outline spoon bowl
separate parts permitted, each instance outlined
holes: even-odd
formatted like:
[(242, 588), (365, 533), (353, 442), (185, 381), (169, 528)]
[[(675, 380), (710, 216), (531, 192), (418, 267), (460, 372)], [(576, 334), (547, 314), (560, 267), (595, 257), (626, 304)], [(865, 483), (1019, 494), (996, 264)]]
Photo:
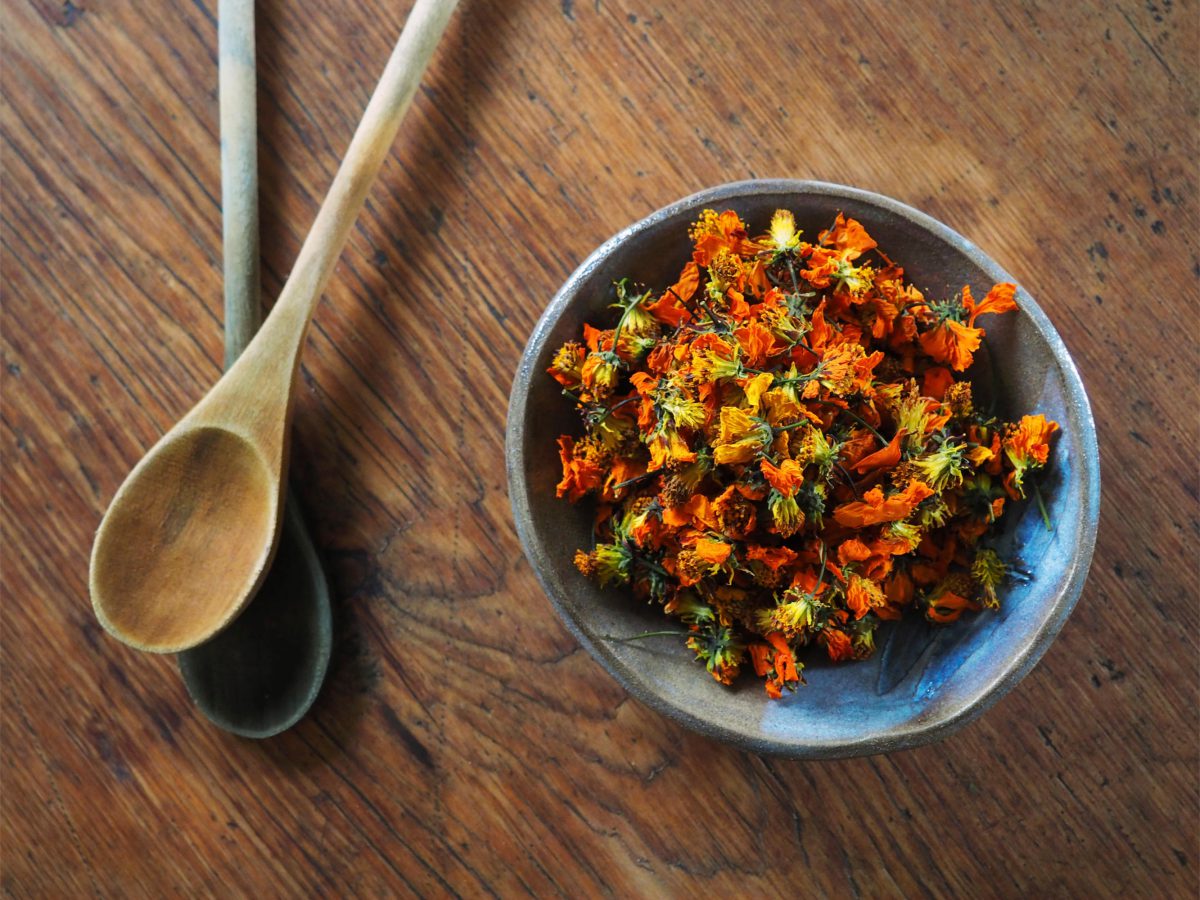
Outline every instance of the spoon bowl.
[[(197, 638), (217, 633), (240, 611), (245, 598), (254, 594), (270, 562), (278, 516), (278, 482), (255, 445), (229, 429), (205, 425), (171, 431), (140, 463), (118, 493), (97, 534), (91, 567), (91, 591), (96, 615), (107, 631), (130, 636), (129, 644), (157, 652), (175, 652), (193, 644)], [(164, 595), (174, 598), (171, 604), (161, 602)]]

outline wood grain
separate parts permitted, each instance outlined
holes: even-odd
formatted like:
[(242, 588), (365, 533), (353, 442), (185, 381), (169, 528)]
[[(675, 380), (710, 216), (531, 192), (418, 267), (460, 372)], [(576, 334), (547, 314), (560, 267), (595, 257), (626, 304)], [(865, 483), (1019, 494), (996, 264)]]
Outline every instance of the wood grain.
[[(839, 896), (1195, 896), (1198, 886), (1197, 486), (1197, 143), (1199, 19), (1194, 2), (966, 3), (742, 3), (466, 0), (450, 28), (321, 303), (304, 350), (292, 469), (339, 602), (332, 677), (309, 718), (280, 738), (254, 744), (215, 731), (190, 706), (171, 661), (139, 655), (102, 635), (86, 600), (87, 551), (102, 511), (133, 463), (217, 378), (222, 356), (215, 0), (145, 4), (13, 0), (6, 15), (3, 231), (3, 775), (1, 885), (12, 896), (131, 895), (687, 896), (774, 893)], [(601, 239), (667, 201), (723, 180), (767, 175), (823, 178), (877, 190), (918, 206), (973, 239), (1025, 284), (1058, 326), (1090, 390), (1102, 442), (1105, 493), (1095, 565), (1077, 611), (1035, 672), (983, 718), (943, 744), (892, 756), (817, 765), (758, 758), (696, 737), (632, 702), (572, 640), (544, 600), (514, 538), (501, 472), (508, 384), (525, 338), (554, 289)], [(410, 5), (260, 0), (258, 22), (264, 293), (276, 297)]]

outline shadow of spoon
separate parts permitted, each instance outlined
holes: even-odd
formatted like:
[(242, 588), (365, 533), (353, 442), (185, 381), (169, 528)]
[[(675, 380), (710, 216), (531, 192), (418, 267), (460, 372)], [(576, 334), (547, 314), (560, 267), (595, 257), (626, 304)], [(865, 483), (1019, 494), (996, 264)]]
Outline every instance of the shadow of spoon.
[(329, 664), (332, 640), (332, 614), (327, 578), (305, 526), (295, 497), (290, 490), (285, 505), (283, 528), (276, 557), (255, 599), (230, 626), (206, 643), (178, 655), (178, 664), (189, 694), (206, 717), (222, 729), (244, 737), (267, 738), (288, 729), (303, 717), (318, 695)]

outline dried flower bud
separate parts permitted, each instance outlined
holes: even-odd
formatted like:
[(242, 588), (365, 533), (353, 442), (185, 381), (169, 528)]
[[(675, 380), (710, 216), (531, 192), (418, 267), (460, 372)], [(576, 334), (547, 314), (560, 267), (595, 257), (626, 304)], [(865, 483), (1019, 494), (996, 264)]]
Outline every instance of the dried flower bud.
[(790, 537), (798, 532), (804, 526), (805, 516), (801, 510), (794, 496), (786, 496), (772, 489), (768, 505), (777, 531), (784, 538)]
[(974, 412), (971, 383), (966, 381), (957, 381), (946, 390), (944, 401), (951, 411), (953, 418), (967, 418)]
[(619, 380), (618, 361), (616, 355), (610, 352), (604, 351), (589, 354), (582, 367), (581, 376), (583, 385), (598, 399), (602, 400), (611, 395)]
[(551, 366), (548, 371), (560, 384), (570, 390), (577, 388), (582, 382), (582, 367), (586, 354), (585, 348), (577, 342), (566, 342), (554, 355)]

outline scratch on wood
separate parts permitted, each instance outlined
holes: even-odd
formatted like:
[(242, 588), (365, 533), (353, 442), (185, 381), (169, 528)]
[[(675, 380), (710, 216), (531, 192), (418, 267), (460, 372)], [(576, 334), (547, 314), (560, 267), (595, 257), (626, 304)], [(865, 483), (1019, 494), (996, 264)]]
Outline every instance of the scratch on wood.
[(1173, 81), (1179, 81), (1164, 58), (1154, 45), (1147, 39), (1137, 27), (1131, 17), (1122, 8), (1116, 7), (1130, 28), (1137, 37), (1151, 53), (1171, 79)]

